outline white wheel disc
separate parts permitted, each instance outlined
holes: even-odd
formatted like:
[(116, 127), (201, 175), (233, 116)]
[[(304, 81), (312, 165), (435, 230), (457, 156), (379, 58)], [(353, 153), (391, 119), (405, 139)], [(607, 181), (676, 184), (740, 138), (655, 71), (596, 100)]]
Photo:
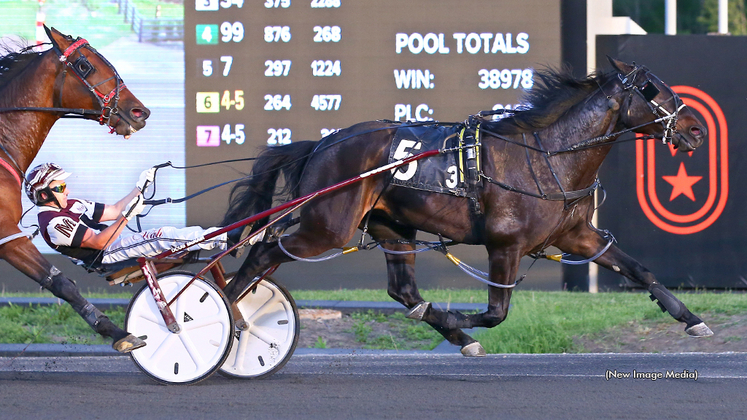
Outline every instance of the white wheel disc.
[[(225, 360), (232, 343), (233, 319), (226, 299), (213, 283), (197, 278), (179, 297), (170, 307), (181, 329), (179, 333), (174, 334), (168, 330), (147, 285), (137, 293), (131, 302), (126, 315), (125, 326), (128, 332), (145, 339), (147, 345), (130, 353), (136, 364), (146, 373), (158, 381), (168, 383), (195, 383), (210, 376)], [(171, 300), (193, 277), (191, 273), (171, 272), (158, 277), (167, 302)]]
[(234, 336), (235, 341), (225, 362), (220, 369), (222, 374), (248, 379), (268, 376), (282, 368), (292, 355), (297, 344), (300, 325), (295, 303), (286, 289), (269, 278), (261, 281), (253, 292), (249, 292), (237, 305), (244, 319), (249, 324), (249, 329), (245, 331), (236, 330)]

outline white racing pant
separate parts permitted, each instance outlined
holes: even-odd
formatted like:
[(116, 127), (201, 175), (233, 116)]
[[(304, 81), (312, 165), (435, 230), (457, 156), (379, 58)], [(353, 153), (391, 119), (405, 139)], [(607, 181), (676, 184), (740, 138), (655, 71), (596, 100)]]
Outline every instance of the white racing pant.
[[(140, 257), (152, 257), (172, 248), (203, 237), (211, 232), (220, 229), (216, 227), (205, 229), (198, 226), (181, 228), (168, 227), (156, 228), (125, 237), (120, 237), (105, 249), (102, 260), (103, 265)], [(204, 241), (189, 247), (189, 251), (218, 249), (225, 250), (227, 246), (226, 241), (227, 234), (225, 233), (208, 241)]]

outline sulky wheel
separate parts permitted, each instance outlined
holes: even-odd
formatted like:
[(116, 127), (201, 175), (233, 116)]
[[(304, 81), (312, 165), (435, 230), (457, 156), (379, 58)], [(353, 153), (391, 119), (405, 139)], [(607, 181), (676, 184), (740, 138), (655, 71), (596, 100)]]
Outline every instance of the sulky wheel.
[[(125, 320), (125, 327), (127, 331), (144, 339), (147, 345), (130, 353), (136, 365), (155, 380), (166, 384), (193, 384), (205, 379), (213, 373), (222, 365), (229, 353), (232, 343), (233, 319), (229, 304), (222, 292), (213, 282), (197, 278), (170, 307), (181, 329), (179, 333), (172, 333), (167, 328), (147, 284), (136, 293), (129, 305)], [(194, 274), (183, 271), (173, 271), (161, 274), (157, 278), (168, 302), (193, 278)]]
[(246, 294), (237, 304), (242, 316), (249, 326), (247, 330), (236, 330), (233, 345), (229, 355), (220, 370), (223, 375), (247, 379), (257, 379), (271, 375), (283, 367), (291, 357), (297, 345), (300, 326), (298, 311), (295, 302), (286, 288), (273, 279), (268, 277), (260, 282), (255, 289)]

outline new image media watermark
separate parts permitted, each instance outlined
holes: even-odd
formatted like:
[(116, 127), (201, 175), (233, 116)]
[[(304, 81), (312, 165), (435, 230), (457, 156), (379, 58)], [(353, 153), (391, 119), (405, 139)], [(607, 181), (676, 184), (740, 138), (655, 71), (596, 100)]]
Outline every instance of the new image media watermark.
[(664, 372), (659, 371), (641, 372), (634, 370), (631, 372), (619, 372), (616, 370), (606, 370), (605, 377), (608, 382), (611, 379), (645, 379), (655, 381), (658, 379), (683, 379), (698, 380), (698, 371), (696, 370), (690, 371), (686, 369), (681, 371), (668, 370)]

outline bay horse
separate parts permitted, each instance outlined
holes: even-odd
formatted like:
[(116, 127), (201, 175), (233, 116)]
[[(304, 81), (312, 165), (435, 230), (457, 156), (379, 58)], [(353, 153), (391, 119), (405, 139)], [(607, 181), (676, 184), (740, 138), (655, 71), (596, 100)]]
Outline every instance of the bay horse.
[(78, 117), (94, 120), (110, 127), (111, 132), (127, 137), (144, 127), (151, 112), (127, 88), (114, 67), (82, 38), (76, 39), (44, 26), (52, 47), (44, 52), (36, 52), (30, 46), (18, 52), (10, 52), (0, 57), (0, 166), (0, 194), (3, 198), (0, 208), (0, 257), (58, 297), (68, 302), (75, 310), (96, 332), (113, 340), (113, 348), (125, 353), (143, 345), (143, 341), (119, 328), (81, 295), (74, 283), (43, 257), (31, 241), (18, 227), (22, 214), (21, 190), (25, 181), (24, 174), (36, 156), (54, 123), (61, 117)]
[[(524, 96), (528, 107), (498, 120), (477, 117), (464, 127), (478, 131), (479, 176), (474, 199), (390, 185), (390, 174), (375, 175), (319, 198), (301, 208), (299, 227), (280, 241), (264, 241), (253, 245), (234, 280), (224, 289), (230, 301), (235, 301), (261, 272), (281, 263), (309, 257), (346, 245), (360, 227), (387, 249), (388, 295), (409, 308), (408, 317), (427, 322), (467, 356), (484, 356), (482, 345), (463, 332), (462, 328), (494, 327), (506, 319), (521, 257), (540, 254), (551, 244), (566, 253), (580, 255), (647, 288), (660, 307), (685, 325), (686, 333), (693, 336), (709, 336), (713, 332), (644, 267), (613, 244), (613, 240), (590, 224), (599, 167), (620, 134), (633, 131), (670, 142), (682, 152), (691, 152), (703, 143), (708, 131), (669, 86), (644, 67), (609, 58), (614, 70), (595, 73), (583, 79), (574, 79), (568, 71), (548, 69), (537, 72), (537, 84)], [(315, 142), (300, 142), (264, 150), (255, 162), (250, 177), (233, 187), (223, 226), (271, 207), (279, 174), (283, 172), (287, 190), (296, 198), (388, 163), (393, 137), (401, 124), (383, 121), (359, 123)], [(489, 303), (487, 312), (469, 315), (434, 308), (419, 295), (414, 276), (414, 253), (417, 230), (436, 234), (458, 243), (486, 246), (489, 259)]]

